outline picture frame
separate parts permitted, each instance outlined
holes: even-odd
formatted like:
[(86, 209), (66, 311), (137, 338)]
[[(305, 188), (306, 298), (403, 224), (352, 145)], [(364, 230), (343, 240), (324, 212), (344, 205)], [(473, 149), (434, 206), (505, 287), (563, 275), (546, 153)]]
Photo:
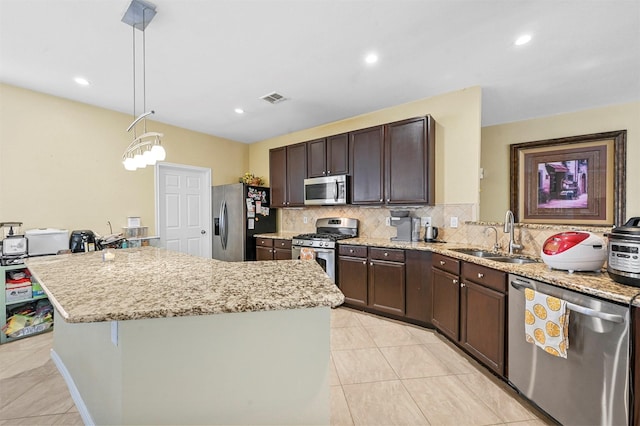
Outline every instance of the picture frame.
[(517, 222), (526, 223), (605, 226), (620, 226), (625, 222), (626, 178), (626, 130), (607, 132), (519, 143), (510, 145), (510, 207)]

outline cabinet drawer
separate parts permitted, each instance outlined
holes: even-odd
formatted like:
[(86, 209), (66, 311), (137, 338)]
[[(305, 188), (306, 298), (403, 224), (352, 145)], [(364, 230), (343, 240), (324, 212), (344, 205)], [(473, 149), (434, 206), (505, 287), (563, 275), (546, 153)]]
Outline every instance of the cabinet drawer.
[(399, 262), (405, 262), (405, 254), (404, 250), (400, 249), (373, 248), (369, 248), (369, 254), (371, 259), (392, 261)]
[(269, 247), (273, 247), (273, 244), (274, 240), (270, 238), (256, 238), (256, 245), (259, 246)]
[(471, 281), (499, 291), (505, 293), (507, 289), (506, 284), (506, 273), (501, 271), (496, 270), (477, 264), (466, 262), (462, 262), (462, 271), (461, 275), (463, 280)]
[(367, 257), (367, 246), (343, 245), (339, 245), (339, 255), (343, 256), (360, 257)]
[(280, 239), (276, 239), (274, 240), (273, 241), (273, 247), (277, 248), (286, 249), (291, 249), (292, 241), (290, 240)]
[(434, 253), (433, 256), (433, 266), (440, 269), (451, 273), (455, 275), (459, 275), (460, 271), (460, 261), (440, 254)]

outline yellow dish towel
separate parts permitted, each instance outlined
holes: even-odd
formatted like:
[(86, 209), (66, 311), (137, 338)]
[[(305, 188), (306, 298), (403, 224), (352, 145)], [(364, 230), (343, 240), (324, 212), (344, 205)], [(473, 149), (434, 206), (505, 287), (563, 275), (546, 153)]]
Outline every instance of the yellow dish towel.
[(316, 256), (315, 251), (311, 248), (302, 247), (300, 253), (300, 259), (303, 260), (314, 260)]
[(566, 301), (540, 293), (531, 289), (525, 289), (525, 337), (527, 342), (534, 344), (540, 347), (550, 354), (558, 357), (567, 358), (567, 352), (569, 345), (568, 337), (569, 311), (566, 305)]

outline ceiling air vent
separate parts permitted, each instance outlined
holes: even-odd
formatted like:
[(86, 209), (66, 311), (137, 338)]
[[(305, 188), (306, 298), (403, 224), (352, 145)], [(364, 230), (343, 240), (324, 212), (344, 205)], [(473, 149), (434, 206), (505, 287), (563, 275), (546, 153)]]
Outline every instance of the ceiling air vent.
[(276, 92), (272, 92), (272, 93), (262, 96), (260, 99), (264, 100), (272, 104), (276, 104), (286, 100), (286, 98), (282, 95)]

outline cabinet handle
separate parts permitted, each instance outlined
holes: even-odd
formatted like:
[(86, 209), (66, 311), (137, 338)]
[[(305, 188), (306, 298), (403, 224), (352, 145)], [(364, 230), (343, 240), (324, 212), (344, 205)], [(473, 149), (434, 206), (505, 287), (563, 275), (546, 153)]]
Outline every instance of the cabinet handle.
[(467, 285), (465, 283), (461, 283), (460, 286), (462, 288), (463, 288)]
[(453, 281), (453, 284), (458, 284), (458, 280), (456, 279), (451, 280)]
[(382, 202), (383, 202), (383, 201), (382, 197), (379, 201)]
[(441, 264), (439, 265), (445, 265), (446, 262), (441, 260), (439, 263)]
[(387, 251), (386, 253), (385, 251), (384, 256), (387, 257), (388, 255)]
[(323, 171), (322, 174), (325, 175), (326, 175), (326, 172)]
[(354, 250), (352, 249), (349, 250), (350, 253), (354, 253)]
[(281, 246), (284, 246), (285, 244), (285, 242), (281, 242)]
[(370, 266), (373, 266), (373, 262), (370, 262)]
[(328, 169), (327, 174), (331, 174), (331, 171), (329, 170)]
[(483, 273), (479, 273), (477, 274), (478, 278), (483, 278), (484, 276), (484, 274)]
[(386, 202), (389, 202), (390, 200), (390, 198), (387, 198)]
[(366, 265), (367, 262), (365, 261), (361, 262), (364, 264), (362, 265)]

